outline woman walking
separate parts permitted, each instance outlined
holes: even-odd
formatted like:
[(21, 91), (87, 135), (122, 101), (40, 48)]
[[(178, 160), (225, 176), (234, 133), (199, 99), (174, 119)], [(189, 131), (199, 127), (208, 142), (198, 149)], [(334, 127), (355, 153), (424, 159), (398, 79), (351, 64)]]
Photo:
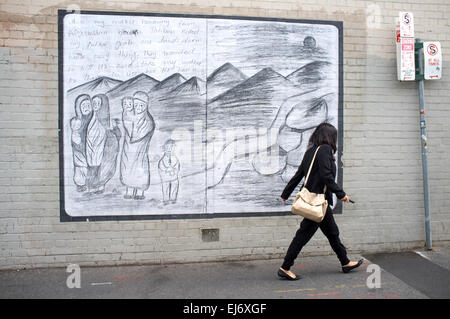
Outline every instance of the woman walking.
[(313, 236), (319, 227), (327, 238), (333, 250), (336, 254), (341, 264), (343, 273), (346, 273), (358, 267), (363, 263), (363, 259), (357, 261), (350, 261), (347, 257), (346, 249), (339, 239), (339, 231), (334, 219), (330, 206), (333, 205), (332, 193), (335, 193), (338, 199), (345, 202), (350, 202), (349, 198), (339, 185), (335, 183), (336, 171), (335, 161), (333, 155), (336, 151), (337, 137), (337, 131), (335, 127), (328, 123), (322, 123), (315, 130), (311, 136), (309, 141), (308, 148), (296, 173), (288, 183), (281, 195), (282, 202), (286, 202), (286, 200), (304, 177), (305, 177), (311, 164), (315, 152), (319, 148), (309, 176), (308, 183), (305, 187), (311, 192), (316, 193), (322, 193), (326, 185), (325, 197), (328, 202), (328, 207), (324, 218), (320, 223), (304, 218), (299, 228), (288, 249), (282, 265), (278, 271), (278, 275), (283, 278), (290, 280), (296, 280), (301, 278), (293, 273), (290, 269), (301, 250)]

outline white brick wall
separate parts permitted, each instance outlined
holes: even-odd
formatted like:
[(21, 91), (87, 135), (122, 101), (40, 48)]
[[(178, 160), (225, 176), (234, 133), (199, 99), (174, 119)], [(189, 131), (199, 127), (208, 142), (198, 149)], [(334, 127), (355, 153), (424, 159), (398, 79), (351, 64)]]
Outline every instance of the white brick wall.
[[(428, 154), (432, 233), (435, 246), (450, 242), (450, 151), (450, 78), (446, 70), (450, 65), (450, 5), (447, 0), (376, 1), (372, 2), (353, 0), (340, 1), (310, 0), (223, 1), (183, 0), (151, 1), (79, 1), (80, 9), (174, 13), (209, 14), (327, 20), (342, 20), (344, 24), (344, 188), (356, 201), (357, 205), (345, 205), (344, 214), (336, 217), (344, 244), (353, 252), (405, 249), (424, 245), (424, 213), (417, 84), (396, 82), (394, 19), (398, 11), (409, 10), (414, 13), (416, 36), (426, 40), (440, 40), (442, 45), (444, 65), (443, 80), (425, 83), (426, 114), (429, 148)], [(0, 7), (0, 268), (62, 266), (72, 262), (84, 265), (138, 263), (158, 263), (282, 257), (298, 227), (299, 220), (296, 216), (179, 220), (117, 221), (99, 222), (59, 223), (58, 91), (57, 9), (66, 9), (54, 1), (4, 0)], [(305, 254), (332, 253), (325, 237), (319, 232), (304, 249)], [(201, 242), (201, 228), (220, 228), (220, 242)], [(275, 196), (282, 190), (274, 190)]]

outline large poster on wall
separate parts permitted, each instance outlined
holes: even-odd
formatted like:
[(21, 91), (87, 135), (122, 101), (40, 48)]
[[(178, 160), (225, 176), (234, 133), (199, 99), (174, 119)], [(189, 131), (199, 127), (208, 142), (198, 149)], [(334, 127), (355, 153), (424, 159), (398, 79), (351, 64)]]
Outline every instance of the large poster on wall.
[(339, 135), (337, 160), (338, 180), (342, 184), (342, 168), (340, 164), (342, 143), (342, 22), (313, 21), (232, 17), (100, 12), (82, 11), (76, 14), (60, 10), (59, 15), (59, 96), (61, 221), (120, 219), (176, 218), (268, 215), (287, 214), (290, 208), (279, 201), (282, 190), (298, 168), (313, 128), (325, 120), (338, 128)]

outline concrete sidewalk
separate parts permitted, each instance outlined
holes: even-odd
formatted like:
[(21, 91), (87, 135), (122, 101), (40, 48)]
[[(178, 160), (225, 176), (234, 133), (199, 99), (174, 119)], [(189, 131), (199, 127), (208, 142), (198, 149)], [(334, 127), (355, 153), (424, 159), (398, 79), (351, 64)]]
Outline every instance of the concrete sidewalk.
[[(378, 255), (368, 255), (363, 265), (359, 268), (347, 274), (342, 273), (338, 260), (334, 255), (309, 257), (299, 256), (292, 270), (304, 278), (297, 281), (289, 281), (278, 279), (276, 272), (282, 260), (264, 260), (254, 261), (186, 264), (101, 267), (81, 267), (81, 288), (68, 288), (66, 282), (69, 275), (64, 268), (25, 270), (14, 270), (0, 271), (0, 298), (134, 298), (211, 299), (221, 298), (228, 299), (276, 299), (280, 298), (309, 299), (331, 298), (336, 299), (363, 299), (444, 298), (449, 291), (450, 287), (438, 290), (434, 294), (432, 284), (436, 282), (436, 278), (430, 282), (430, 287), (423, 287), (424, 280), (417, 286), (414, 281), (414, 276), (407, 280), (409, 266), (401, 267), (402, 253), (396, 253), (389, 255), (383, 255), (383, 267), (381, 264), (381, 288), (367, 288), (366, 280), (372, 273), (367, 271), (367, 267), (372, 263), (369, 257), (381, 259)], [(418, 258), (419, 267), (427, 267), (427, 263), (440, 270), (436, 273), (447, 278), (442, 278), (443, 283), (450, 278), (450, 248), (438, 248), (436, 252), (410, 252)], [(396, 269), (391, 274), (388, 261), (390, 257), (395, 258)], [(351, 260), (357, 260), (362, 256), (350, 255)], [(411, 264), (411, 255), (404, 261)]]

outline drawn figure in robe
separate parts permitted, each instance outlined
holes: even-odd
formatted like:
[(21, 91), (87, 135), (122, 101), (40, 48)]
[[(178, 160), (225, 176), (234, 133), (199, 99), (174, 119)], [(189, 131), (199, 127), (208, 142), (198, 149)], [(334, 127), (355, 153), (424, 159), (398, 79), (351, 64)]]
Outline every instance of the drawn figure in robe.
[(92, 104), (93, 114), (87, 129), (86, 148), (86, 155), (88, 167), (87, 178), (87, 186), (90, 194), (102, 194), (105, 190), (106, 183), (111, 179), (115, 172), (117, 160), (117, 156), (119, 151), (119, 142), (121, 134), (117, 125), (117, 121), (113, 121), (113, 126), (111, 129), (109, 106), (109, 102), (107, 96), (103, 94), (99, 94), (92, 98)]
[(123, 110), (122, 117), (125, 130), (125, 135), (121, 158), (120, 177), (122, 184), (126, 186), (126, 192), (124, 196), (125, 199), (131, 199), (141, 200), (145, 198), (144, 193), (149, 187), (150, 183), (150, 168), (148, 152), (149, 144), (155, 129), (155, 122), (148, 110), (149, 98), (145, 92), (139, 91), (133, 94), (133, 105), (131, 107), (129, 98), (123, 98), (122, 103)]
[(164, 150), (164, 154), (161, 158), (158, 163), (158, 169), (161, 180), (163, 199), (164, 204), (176, 202), (179, 186), (179, 179), (180, 163), (178, 159), (174, 154), (173, 149), (174, 151), (175, 141), (170, 139), (165, 142), (163, 148)]
[(71, 130), (71, 143), (73, 156), (74, 172), (73, 180), (76, 186), (78, 192), (83, 192), (87, 189), (86, 182), (88, 167), (86, 156), (86, 142), (87, 128), (92, 116), (92, 109), (90, 96), (82, 93), (75, 101), (75, 112), (76, 116), (72, 118), (70, 122)]

